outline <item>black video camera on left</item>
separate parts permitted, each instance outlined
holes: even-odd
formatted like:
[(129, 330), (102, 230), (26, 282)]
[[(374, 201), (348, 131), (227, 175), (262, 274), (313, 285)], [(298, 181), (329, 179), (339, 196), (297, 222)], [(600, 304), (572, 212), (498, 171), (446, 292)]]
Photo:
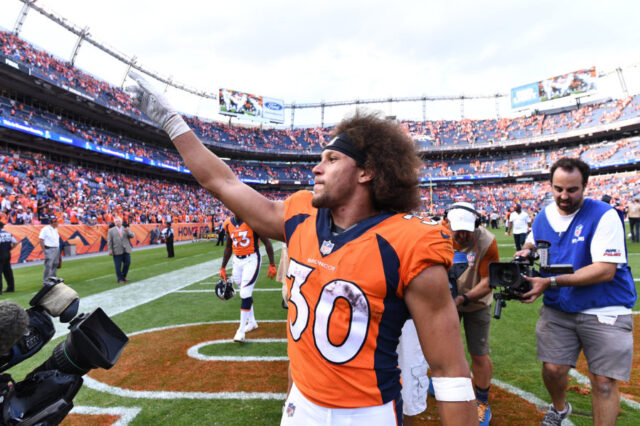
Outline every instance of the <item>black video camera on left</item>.
[(73, 407), (73, 399), (82, 386), (82, 376), (94, 368), (110, 369), (118, 359), (129, 338), (99, 307), (90, 314), (84, 313), (77, 315), (79, 304), (78, 294), (65, 284), (61, 278), (51, 277), (43, 281), (43, 287), (30, 301), (31, 308), (27, 309), (28, 326), (24, 327), (26, 322), (25, 311), (16, 304), (7, 302), (0, 303), (0, 328), (5, 336), (2, 341), (5, 345), (10, 339), (9, 348), (0, 345), (0, 373), (34, 355), (54, 337), (55, 329), (51, 317), (59, 317), (61, 322), (70, 324), (68, 337), (55, 347), (51, 356), (42, 364), (27, 375), (23, 381), (15, 382), (9, 374), (0, 374), (0, 425), (58, 425)]
[[(573, 273), (573, 266), (569, 264), (548, 265), (550, 243), (543, 240), (536, 240), (537, 251), (530, 251), (527, 257), (517, 256), (510, 262), (494, 262), (489, 265), (489, 284), (492, 289), (501, 289), (493, 295), (495, 300), (494, 313), (494, 318), (500, 319), (502, 307), (506, 307), (506, 300), (522, 300), (522, 294), (529, 292), (533, 287), (524, 277), (537, 277), (541, 276), (541, 272), (547, 274), (568, 274)], [(540, 266), (539, 270), (535, 270), (535, 262), (539, 260)]]

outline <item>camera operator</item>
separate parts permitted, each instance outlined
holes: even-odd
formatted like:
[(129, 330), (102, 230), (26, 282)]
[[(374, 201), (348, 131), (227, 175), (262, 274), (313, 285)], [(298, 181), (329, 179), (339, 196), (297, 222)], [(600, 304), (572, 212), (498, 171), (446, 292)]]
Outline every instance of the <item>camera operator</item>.
[(532, 285), (532, 289), (523, 295), (523, 302), (530, 303), (544, 293), (543, 303), (536, 329), (538, 359), (543, 362), (542, 377), (552, 400), (542, 425), (560, 425), (563, 419), (570, 415), (572, 408), (566, 398), (569, 369), (575, 366), (580, 350), (584, 350), (590, 373), (594, 425), (614, 425), (619, 409), (618, 380), (629, 381), (633, 354), (632, 316), (631, 309), (637, 298), (632, 276), (626, 262), (623, 225), (616, 211), (604, 202), (583, 198), (590, 172), (589, 166), (578, 158), (561, 158), (552, 165), (550, 175), (554, 201), (542, 210), (534, 220), (531, 232), (522, 250), (515, 255), (525, 256), (536, 248), (534, 241), (545, 240), (551, 243), (548, 255), (548, 263), (571, 264), (576, 272), (557, 276), (525, 277)]
[(451, 205), (446, 212), (446, 219), (452, 232), (454, 250), (460, 251), (466, 254), (469, 266), (466, 270), (457, 280), (457, 295), (455, 301), (461, 319), (464, 323), (465, 334), (468, 348), (471, 358), (471, 368), (473, 373), (476, 397), (478, 402), (479, 425), (488, 425), (491, 418), (491, 414), (488, 399), (493, 367), (490, 357), (489, 336), (490, 329), (492, 296), (489, 284), (489, 264), (493, 262), (499, 262), (499, 254), (495, 236), (485, 228), (480, 225), (480, 217), (471, 203), (463, 202), (458, 202)]

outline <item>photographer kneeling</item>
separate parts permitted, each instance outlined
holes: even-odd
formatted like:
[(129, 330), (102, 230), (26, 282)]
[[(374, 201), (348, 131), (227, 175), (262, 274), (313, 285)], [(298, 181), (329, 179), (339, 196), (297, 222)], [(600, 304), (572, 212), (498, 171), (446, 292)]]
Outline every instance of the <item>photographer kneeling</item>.
[(580, 350), (584, 350), (589, 369), (592, 392), (594, 425), (614, 425), (619, 411), (619, 395), (617, 380), (629, 381), (633, 354), (632, 316), (631, 311), (637, 297), (632, 276), (626, 262), (623, 225), (616, 211), (609, 204), (583, 197), (590, 173), (589, 166), (578, 158), (561, 158), (552, 165), (550, 175), (555, 202), (548, 205), (537, 215), (523, 249), (516, 256), (526, 256), (536, 248), (534, 241), (545, 240), (551, 243), (548, 254), (548, 264), (571, 264), (576, 272), (554, 276), (525, 277), (532, 285), (532, 289), (521, 296), (524, 303), (531, 303), (544, 292), (543, 304), (536, 329), (538, 359), (543, 362), (542, 376), (552, 401), (541, 425), (559, 425), (571, 412), (571, 406), (566, 400), (569, 369), (575, 366)]
[(476, 211), (471, 203), (458, 202), (451, 205), (446, 212), (446, 218), (452, 233), (454, 249), (467, 255), (468, 267), (457, 280), (457, 295), (454, 300), (464, 325), (467, 347), (471, 357), (471, 367), (478, 406), (479, 425), (488, 425), (491, 418), (491, 414), (488, 399), (493, 367), (490, 357), (489, 337), (491, 318), (491, 306), (492, 300), (491, 289), (489, 285), (489, 263), (499, 262), (499, 254), (495, 236), (490, 232), (480, 225), (480, 216)]

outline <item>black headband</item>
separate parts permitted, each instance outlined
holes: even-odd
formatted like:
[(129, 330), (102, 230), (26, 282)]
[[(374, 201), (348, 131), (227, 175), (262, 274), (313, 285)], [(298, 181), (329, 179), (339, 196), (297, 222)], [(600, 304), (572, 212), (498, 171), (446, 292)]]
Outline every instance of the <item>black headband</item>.
[(355, 145), (350, 137), (345, 133), (341, 133), (330, 141), (329, 144), (324, 147), (323, 151), (328, 149), (340, 152), (354, 159), (359, 167), (363, 166), (365, 162), (366, 158), (365, 153), (358, 149)]

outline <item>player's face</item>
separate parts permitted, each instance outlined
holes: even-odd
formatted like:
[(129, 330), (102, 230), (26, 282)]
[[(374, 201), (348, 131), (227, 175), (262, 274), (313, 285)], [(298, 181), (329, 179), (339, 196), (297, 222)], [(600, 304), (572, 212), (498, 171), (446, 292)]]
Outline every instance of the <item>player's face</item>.
[(555, 201), (562, 215), (569, 215), (577, 211), (582, 205), (584, 199), (583, 196), (585, 188), (582, 182), (582, 176), (579, 170), (575, 168), (570, 172), (561, 168), (557, 168), (554, 173), (552, 183), (552, 187)]
[(473, 232), (468, 231), (464, 230), (459, 230), (457, 231), (452, 231), (453, 240), (459, 245), (462, 246), (466, 246), (472, 243), (473, 241)]
[(313, 169), (315, 180), (313, 191), (312, 205), (316, 208), (333, 208), (345, 202), (353, 191), (358, 179), (357, 174), (358, 169), (354, 159), (342, 153), (328, 149), (323, 151), (320, 162)]

